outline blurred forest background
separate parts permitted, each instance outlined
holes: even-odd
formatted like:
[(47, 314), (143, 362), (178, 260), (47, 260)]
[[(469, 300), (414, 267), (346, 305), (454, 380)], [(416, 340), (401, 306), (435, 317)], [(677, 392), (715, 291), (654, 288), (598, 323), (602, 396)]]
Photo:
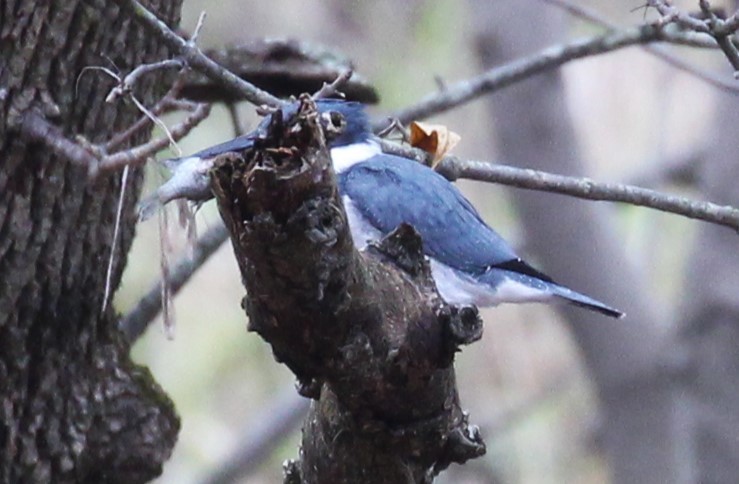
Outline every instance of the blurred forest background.
[[(736, 427), (736, 411), (724, 406), (737, 391), (735, 318), (739, 300), (734, 291), (738, 242), (731, 230), (641, 208), (573, 200), (551, 194), (526, 194), (494, 185), (462, 182), (462, 187), (493, 227), (557, 280), (627, 311), (627, 320), (611, 321), (590, 314), (535, 305), (505, 306), (484, 312), (484, 338), (457, 356), (461, 401), (481, 430), (489, 449), (486, 456), (443, 473), (438, 482), (575, 483), (628, 482), (628, 475), (614, 468), (604, 448), (629, 444), (624, 434), (637, 430), (650, 433), (654, 452), (657, 467), (683, 463), (653, 476), (674, 476), (673, 482), (690, 482), (712, 474), (701, 452), (723, 459), (734, 459), (736, 450), (718, 445), (719, 454), (703, 451), (708, 442), (682, 433), (719, 415), (729, 436)], [(736, 98), (662, 62), (638, 47), (566, 64), (565, 68), (481, 98), (435, 118), (463, 136), (454, 153), (462, 157), (544, 169), (563, 174), (638, 184), (720, 203), (738, 203), (732, 181), (736, 176)], [(291, 37), (335, 48), (354, 62), (357, 72), (377, 87), (382, 102), (371, 110), (376, 119), (439, 89), (439, 83), (462, 80), (495, 65), (575, 38), (602, 33), (604, 29), (571, 17), (544, 1), (381, 0), (377, 1), (186, 1), (181, 26), (191, 31), (203, 9), (208, 15), (198, 42), (205, 49), (267, 37)], [(183, 422), (179, 442), (158, 483), (205, 482), (262, 424), (274, 425), (274, 416), (306, 406), (294, 391), (292, 373), (274, 361), (270, 349), (257, 335), (248, 333), (240, 304), (243, 292), (230, 244), (223, 245), (175, 299), (176, 336), (168, 341), (158, 320), (136, 344), (134, 358), (149, 368), (177, 406)], [(159, 276), (159, 237), (157, 223), (141, 224), (115, 304), (125, 314)], [(296, 457), (300, 427), (297, 423), (271, 454), (236, 482), (280, 482), (282, 460)], [(232, 126), (226, 109), (218, 105), (209, 119), (179, 145), (189, 153), (232, 137)], [(619, 26), (640, 24), (645, 17), (637, 2), (581, 1)], [(717, 51), (671, 48), (681, 59), (731, 80), (730, 67)], [(206, 204), (196, 216), (202, 233), (219, 217), (213, 204)], [(162, 169), (150, 167), (147, 187), (152, 190), (165, 179)], [(252, 105), (240, 105), (247, 129), (257, 122)], [(697, 466), (679, 458), (683, 446), (699, 459)], [(655, 388), (671, 380), (690, 382), (687, 386)], [(697, 8), (697, 2), (675, 2), (686, 11)], [(701, 379), (702, 373), (718, 374), (724, 379)], [(623, 416), (646, 411), (636, 422)], [(699, 418), (685, 409), (703, 408)], [(660, 375), (645, 377), (644, 367)], [(706, 433), (709, 442), (722, 437)]]

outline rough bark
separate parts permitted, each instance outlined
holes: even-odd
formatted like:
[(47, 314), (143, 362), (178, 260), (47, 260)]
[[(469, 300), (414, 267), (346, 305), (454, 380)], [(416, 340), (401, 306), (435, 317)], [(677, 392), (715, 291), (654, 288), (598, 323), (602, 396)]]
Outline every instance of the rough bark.
[[(128, 348), (115, 330), (115, 316), (111, 308), (101, 315), (107, 262), (111, 249), (121, 176), (116, 174), (90, 181), (84, 168), (51, 154), (43, 144), (29, 142), (20, 131), (25, 114), (35, 110), (71, 138), (81, 136), (94, 143), (104, 140), (133, 122), (140, 114), (129, 103), (107, 104), (103, 101), (113, 83), (98, 72), (81, 72), (85, 66), (110, 66), (109, 59), (125, 72), (145, 61), (159, 60), (168, 53), (113, 3), (100, 1), (33, 2), (29, 0), (3, 1), (0, 13), (0, 397), (0, 482), (144, 482), (158, 475), (174, 444), (179, 424), (171, 402), (146, 371), (130, 362)], [(126, 194), (112, 282), (117, 288), (134, 233), (136, 201), (141, 182), (141, 170), (132, 169)], [(167, 87), (160, 74), (151, 74), (137, 86), (136, 95), (148, 104)], [(178, 22), (180, 2), (148, 2), (166, 22)]]
[(252, 151), (220, 161), (212, 176), (219, 208), (229, 230), (248, 296), (244, 301), (250, 328), (271, 344), (276, 358), (285, 364), (298, 376), (303, 394), (315, 399), (305, 423), (300, 459), (288, 466), (286, 479), (290, 482), (426, 482), (451, 462), (462, 462), (485, 451), (483, 444), (459, 406), (452, 362), (457, 345), (479, 339), (481, 328), (476, 312), (458, 311), (445, 305), (437, 295), (421, 250), (420, 239), (410, 227), (401, 227), (377, 247), (360, 255), (353, 246), (322, 133), (310, 102), (305, 101), (297, 117), (280, 122), (276, 114), (268, 135)]
[[(656, 309), (646, 295), (642, 277), (627, 263), (607, 207), (548, 194), (514, 191), (514, 201), (526, 234), (527, 245), (546, 270), (568, 286), (581, 289), (624, 310), (628, 317), (615, 323), (589, 313), (562, 308), (597, 385), (604, 412), (603, 440), (610, 462), (614, 482), (676, 482), (680, 473), (681, 439), (678, 415), (680, 406), (669, 362), (664, 359), (669, 337), (660, 328)], [(579, 175), (585, 172), (565, 102), (565, 94), (559, 72), (537, 76), (495, 95), (490, 101), (490, 113), (495, 125), (500, 158), (507, 163), (565, 174)], [(560, 19), (554, 14), (531, 16), (526, 8), (538, 8), (538, 3), (511, 1), (486, 2), (472, 1), (477, 27), (478, 55), (485, 68), (525, 55), (564, 38)]]

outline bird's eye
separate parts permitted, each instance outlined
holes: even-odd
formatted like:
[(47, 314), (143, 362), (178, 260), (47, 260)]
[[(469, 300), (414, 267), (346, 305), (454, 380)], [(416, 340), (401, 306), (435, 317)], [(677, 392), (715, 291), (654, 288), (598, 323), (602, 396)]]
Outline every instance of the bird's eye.
[(321, 124), (328, 139), (333, 139), (341, 134), (346, 126), (346, 121), (344, 117), (340, 112), (334, 111), (329, 111), (321, 115)]
[(336, 128), (341, 129), (345, 126), (345, 120), (342, 114), (333, 110), (330, 114), (330, 118), (331, 122)]

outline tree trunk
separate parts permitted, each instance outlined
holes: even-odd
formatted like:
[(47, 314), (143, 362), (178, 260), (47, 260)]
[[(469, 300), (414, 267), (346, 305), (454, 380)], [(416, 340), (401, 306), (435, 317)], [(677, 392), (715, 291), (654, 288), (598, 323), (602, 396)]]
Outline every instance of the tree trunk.
[[(121, 181), (120, 173), (89, 180), (86, 169), (52, 154), (45, 144), (28, 141), (20, 132), (29, 112), (37, 112), (71, 139), (80, 136), (93, 143), (102, 142), (141, 116), (130, 102), (104, 103), (113, 82), (100, 71), (82, 71), (85, 67), (102, 66), (125, 73), (142, 63), (167, 57), (166, 49), (112, 2), (69, 0), (63, 2), (3, 1), (0, 17), (0, 391), (0, 482), (144, 482), (158, 475), (175, 442), (179, 422), (171, 402), (146, 371), (129, 361), (129, 349), (115, 329), (116, 314), (110, 309), (101, 314), (108, 258), (110, 254)], [(141, 169), (132, 169), (125, 195), (111, 288), (117, 288), (134, 233), (136, 202), (142, 179)], [(145, 76), (136, 87), (136, 96), (148, 106), (167, 87), (161, 72)], [(180, 2), (151, 0), (148, 6), (171, 25), (179, 21)], [(148, 133), (143, 133), (132, 141), (141, 142)]]
[[(518, 190), (512, 193), (526, 234), (527, 244), (548, 273), (556, 275), (557, 280), (625, 310), (627, 317), (617, 322), (605, 321), (599, 316), (567, 307), (562, 308), (597, 385), (604, 411), (603, 441), (609, 458), (614, 482), (679, 482), (681, 471), (679, 447), (683, 441), (679, 419), (680, 402), (664, 359), (669, 339), (656, 320), (656, 311), (640, 276), (627, 262), (607, 207), (559, 196)], [(558, 72), (551, 72), (525, 81), (494, 95), (490, 102), (490, 114), (496, 130), (500, 157), (507, 163), (569, 175), (581, 175), (585, 172), (566, 105), (562, 81)], [(473, 0), (479, 57), (484, 68), (524, 56), (564, 38), (560, 17), (552, 12), (534, 15), (529, 13), (542, 7), (540, 3), (513, 1), (486, 2)]]

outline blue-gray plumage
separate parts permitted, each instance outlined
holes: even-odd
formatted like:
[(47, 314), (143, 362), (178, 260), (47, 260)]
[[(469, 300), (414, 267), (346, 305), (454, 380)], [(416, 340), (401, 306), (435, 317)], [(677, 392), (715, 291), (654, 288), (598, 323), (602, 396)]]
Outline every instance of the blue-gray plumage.
[(356, 208), (381, 232), (388, 233), (404, 222), (416, 227), (424, 241), (425, 253), (441, 262), (468, 273), (482, 273), (488, 267), (516, 259), (516, 254), (501, 237), (486, 225), (470, 202), (450, 183), (435, 172), (418, 163), (394, 155), (380, 154), (358, 163), (339, 174), (339, 192), (350, 198)]
[[(380, 154), (353, 165), (339, 173), (339, 190), (350, 206), (350, 225), (362, 226), (351, 217), (364, 217), (368, 225), (385, 235), (404, 222), (414, 226), (424, 242), (424, 250), (431, 262), (432, 270), (441, 294), (448, 302), (489, 306), (505, 302), (545, 301), (560, 298), (574, 304), (598, 311), (609, 316), (620, 317), (622, 313), (595, 300), (558, 284), (523, 261), (504, 240), (484, 222), (476, 210), (458, 189), (434, 171), (416, 162), (388, 154)], [(370, 231), (352, 230), (356, 245), (364, 245), (367, 241), (361, 237), (373, 238)]]
[(454, 185), (430, 168), (412, 160), (382, 152), (371, 138), (369, 124), (361, 104), (338, 101), (328, 107), (319, 104), (319, 110), (341, 110), (351, 129), (351, 139), (344, 138), (341, 145), (331, 144), (332, 161), (338, 176), (339, 190), (345, 205), (354, 242), (359, 248), (386, 235), (403, 222), (412, 225), (420, 234), (439, 293), (448, 303), (492, 306), (505, 302), (550, 302), (561, 300), (614, 317), (622, 317), (623, 313), (596, 300), (560, 285), (522, 260), (500, 235), (487, 225), (473, 206)]
[[(403, 222), (412, 225), (421, 236), (440, 295), (450, 304), (492, 306), (505, 302), (552, 302), (561, 300), (614, 317), (622, 317), (623, 313), (596, 300), (560, 285), (522, 260), (501, 236), (486, 224), (475, 209), (456, 187), (432, 169), (413, 160), (384, 153), (372, 138), (369, 122), (362, 104), (337, 100), (318, 100), (317, 105), (321, 115), (336, 112), (342, 114), (345, 124), (341, 133), (329, 143), (333, 165), (338, 177), (339, 191), (345, 206), (354, 243), (360, 249), (388, 234)], [(223, 153), (241, 151), (250, 147), (270, 122), (267, 117), (254, 132), (204, 150), (189, 157), (174, 160), (174, 165), (200, 167)], [(165, 195), (155, 199), (160, 203), (183, 188), (166, 188), (169, 182), (159, 189)], [(191, 180), (191, 168), (177, 168), (173, 179)], [(199, 184), (198, 190), (190, 190), (206, 196)], [(295, 104), (287, 108), (288, 113), (297, 109)]]

